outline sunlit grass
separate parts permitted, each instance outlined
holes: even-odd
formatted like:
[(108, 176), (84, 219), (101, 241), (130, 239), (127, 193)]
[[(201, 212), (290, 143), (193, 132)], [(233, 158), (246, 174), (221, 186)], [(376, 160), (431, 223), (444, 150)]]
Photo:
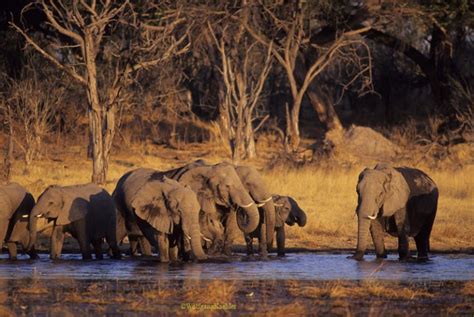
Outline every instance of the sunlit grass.
[[(261, 170), (273, 194), (291, 195), (308, 214), (308, 221), (305, 228), (287, 227), (288, 246), (324, 249), (332, 248), (354, 248), (357, 234), (357, 219), (355, 212), (357, 197), (355, 190), (358, 175), (365, 165), (352, 165), (343, 168), (337, 164), (326, 164), (322, 167), (310, 166), (299, 168), (279, 167), (269, 170), (264, 168), (267, 164), (261, 160), (253, 163)], [(432, 233), (431, 246), (433, 250), (473, 248), (474, 244), (471, 231), (474, 226), (474, 166), (467, 164), (464, 168), (436, 170), (420, 167), (430, 175), (439, 186), (440, 196), (437, 216)], [(137, 148), (124, 153), (114, 154), (110, 163), (106, 188), (111, 193), (120, 177), (129, 170), (139, 167), (149, 167), (165, 170), (177, 167), (202, 157), (213, 164), (226, 159), (225, 155), (219, 147), (191, 145), (181, 150), (172, 150), (161, 147), (149, 148), (144, 152)], [(23, 164), (15, 161), (12, 179), (27, 187), (36, 197), (50, 184), (70, 185), (89, 182), (91, 173), (91, 161), (86, 159), (83, 147), (76, 146), (68, 149), (68, 153), (59, 154), (55, 159), (44, 159), (33, 163), (28, 174), (23, 174)], [(396, 238), (387, 237), (386, 244), (388, 248), (396, 248), (397, 243)], [(410, 248), (416, 248), (413, 240)], [(244, 244), (241, 238), (237, 242)]]

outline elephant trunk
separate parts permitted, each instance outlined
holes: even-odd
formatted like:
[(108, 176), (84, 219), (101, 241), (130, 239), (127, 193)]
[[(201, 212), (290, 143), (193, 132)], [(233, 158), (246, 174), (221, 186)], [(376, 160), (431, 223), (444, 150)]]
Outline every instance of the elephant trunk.
[(367, 247), (368, 241), (369, 232), (370, 224), (371, 219), (364, 218), (361, 216), (359, 216), (358, 221), (358, 233), (357, 248), (356, 253), (361, 259), (365, 253)]
[(197, 212), (195, 216), (188, 213), (182, 215), (182, 226), (183, 232), (186, 237), (190, 238), (191, 249), (195, 257), (200, 260), (208, 258), (207, 257), (202, 248), (201, 238), (201, 234), (199, 222), (199, 213)]
[(252, 204), (242, 207), (238, 208), (237, 213), (237, 222), (238, 226), (242, 232), (247, 234), (253, 232), (257, 227), (259, 223), (259, 214), (257, 206), (252, 201)]
[(29, 240), (26, 250), (29, 251), (33, 249), (35, 245), (37, 237), (37, 216), (33, 214), (33, 211), (30, 215), (29, 220), (29, 228), (28, 226), (29, 234)]
[(250, 233), (254, 231), (257, 227), (259, 223), (260, 219), (259, 211), (257, 206), (248, 193), (244, 190), (238, 190), (232, 191), (230, 193), (232, 201), (240, 207), (237, 210), (237, 222), (239, 229), (245, 233)]
[(275, 228), (276, 218), (275, 220), (276, 216), (275, 208), (272, 197), (270, 195), (270, 201), (266, 202), (262, 207), (264, 211), (265, 222), (266, 226), (266, 240), (267, 244), (270, 248), (272, 244)]
[(303, 210), (299, 210), (296, 216), (297, 216), (297, 222), (300, 227), (304, 227), (305, 226), (307, 221), (307, 217), (304, 211)]
[(193, 253), (196, 258), (200, 260), (207, 259), (207, 255), (204, 252), (202, 248), (201, 238), (201, 234), (200, 229), (198, 223), (196, 223), (191, 225), (189, 234), (191, 238), (191, 248)]

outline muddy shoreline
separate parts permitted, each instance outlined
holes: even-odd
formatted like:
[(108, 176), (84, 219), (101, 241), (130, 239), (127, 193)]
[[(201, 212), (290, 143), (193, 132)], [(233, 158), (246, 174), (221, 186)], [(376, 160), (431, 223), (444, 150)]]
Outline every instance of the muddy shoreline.
[[(79, 254), (64, 254), (62, 260), (52, 261), (44, 253), (38, 261), (27, 260), (26, 256), (17, 261), (10, 261), (4, 254), (0, 259), (0, 316), (72, 316), (79, 315), (138, 316), (146, 314), (157, 315), (188, 315), (192, 313), (199, 315), (265, 315), (358, 316), (435, 316), (474, 315), (474, 256), (467, 254), (434, 254), (430, 263), (400, 263), (394, 254), (384, 261), (375, 261), (369, 254), (365, 262), (356, 262), (345, 258), (349, 253), (310, 254), (290, 252), (284, 259), (272, 257), (264, 261), (240, 255), (204, 263), (170, 264), (159, 263), (157, 258), (91, 261), (81, 261)], [(306, 270), (313, 270), (310, 275)]]
[(163, 280), (152, 282), (145, 281), (79, 280), (66, 279), (48, 280), (21, 279), (0, 281), (3, 285), (0, 295), (0, 315), (62, 316), (83, 315), (137, 316), (145, 314), (159, 315), (166, 314), (188, 315), (189, 313), (222, 315), (255, 314), (280, 315), (325, 315), (341, 316), (352, 315), (357, 316), (374, 315), (393, 316), (397, 315), (422, 316), (468, 315), (474, 314), (472, 282), (452, 281), (399, 282), (389, 281), (312, 281), (290, 280), (242, 280), (236, 281), (214, 280)]

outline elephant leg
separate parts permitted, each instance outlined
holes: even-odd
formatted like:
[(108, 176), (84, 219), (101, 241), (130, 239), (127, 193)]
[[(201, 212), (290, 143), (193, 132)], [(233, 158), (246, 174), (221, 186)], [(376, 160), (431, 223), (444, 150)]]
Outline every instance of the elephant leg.
[(277, 255), (280, 256), (284, 256), (285, 254), (285, 230), (284, 225), (282, 226), (277, 228), (276, 231), (277, 249)]
[(236, 218), (234, 213), (228, 214), (225, 220), (224, 238), (223, 253), (228, 256), (232, 256), (232, 248), (234, 240), (234, 231), (236, 227), (235, 222), (236, 222), (235, 218)]
[(425, 232), (419, 232), (414, 238), (416, 243), (417, 253), (417, 259), (420, 261), (426, 261), (428, 258), (428, 243), (429, 237), (426, 236)]
[(130, 235), (129, 238), (130, 250), (130, 254), (133, 258), (134, 257), (138, 256), (138, 238), (139, 237)]
[(395, 222), (397, 227), (398, 243), (398, 251), (400, 260), (406, 260), (410, 258), (409, 253), (409, 243), (408, 236), (405, 229), (406, 213), (404, 210), (394, 214)]
[(166, 234), (160, 232), (160, 233), (157, 234), (159, 250), (160, 261), (164, 263), (169, 262), (169, 243), (168, 238)]
[(29, 254), (30, 259), (39, 259), (39, 257), (36, 251), (34, 246), (29, 250), (27, 252), (28, 256)]
[(253, 245), (253, 238), (248, 234), (244, 234), (244, 236), (246, 244), (247, 251), (247, 255), (252, 255), (254, 254)]
[(372, 222), (371, 220), (370, 231), (374, 244), (377, 258), (386, 258), (387, 256), (384, 244), (384, 232), (382, 226), (382, 224), (377, 220), (373, 220)]
[(267, 235), (266, 220), (263, 220), (263, 221), (260, 226), (259, 235), (259, 250), (260, 256), (265, 257), (267, 257), (268, 253), (267, 244)]
[(152, 256), (152, 250), (150, 242), (143, 236), (139, 236), (138, 239), (139, 244), (140, 246), (141, 254), (144, 256)]
[(101, 260), (103, 259), (102, 248), (102, 239), (97, 239), (92, 242), (94, 249), (95, 253), (95, 257), (97, 260)]
[(8, 242), (6, 243), (7, 245), (9, 254), (9, 258), (12, 260), (16, 260), (17, 258), (17, 246), (15, 242)]
[(111, 251), (112, 255), (110, 256), (114, 259), (121, 259), (121, 254), (120, 250), (118, 246), (117, 239), (116, 235), (112, 232), (109, 232), (106, 237), (106, 241), (109, 246), (109, 253), (111, 249)]
[(71, 227), (71, 232), (75, 237), (78, 241), (82, 255), (83, 260), (88, 260), (92, 259), (90, 244), (90, 240), (87, 232), (85, 219), (83, 219), (76, 221)]
[(63, 227), (61, 226), (54, 226), (51, 237), (50, 244), (50, 258), (54, 260), (59, 258), (61, 254), (64, 238), (64, 234)]
[(174, 262), (178, 262), (179, 258), (178, 255), (179, 251), (178, 246), (174, 246), (169, 248), (169, 257), (170, 261)]

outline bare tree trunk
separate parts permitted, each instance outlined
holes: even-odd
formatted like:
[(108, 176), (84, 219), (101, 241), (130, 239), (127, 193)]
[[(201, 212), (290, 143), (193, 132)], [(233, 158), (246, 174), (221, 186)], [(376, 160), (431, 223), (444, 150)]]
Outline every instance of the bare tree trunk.
[(103, 129), (104, 129), (103, 112), (100, 101), (99, 96), (97, 82), (97, 72), (95, 59), (96, 55), (93, 37), (91, 33), (85, 33), (85, 54), (88, 79), (87, 84), (87, 88), (89, 103), (89, 108), (88, 108), (90, 132), (91, 136), (92, 154), (93, 165), (92, 182), (98, 184), (104, 184), (106, 180), (106, 164), (104, 154)]
[(252, 159), (256, 157), (255, 141), (254, 136), (254, 130), (252, 124), (252, 115), (250, 111), (246, 111), (246, 116), (244, 134), (244, 143), (245, 151), (244, 149), (245, 157), (245, 158), (250, 159)]
[(13, 157), (13, 129), (11, 121), (11, 118), (8, 119), (9, 132), (7, 146), (5, 150), (4, 164), (3, 173), (3, 179), (8, 182), (11, 180), (11, 176)]
[(325, 127), (327, 131), (336, 130), (343, 130), (342, 124), (335, 110), (333, 103), (326, 97), (322, 91), (319, 91), (319, 95), (314, 89), (309, 88), (307, 92), (307, 95), (313, 107), (317, 114), (320, 121)]

